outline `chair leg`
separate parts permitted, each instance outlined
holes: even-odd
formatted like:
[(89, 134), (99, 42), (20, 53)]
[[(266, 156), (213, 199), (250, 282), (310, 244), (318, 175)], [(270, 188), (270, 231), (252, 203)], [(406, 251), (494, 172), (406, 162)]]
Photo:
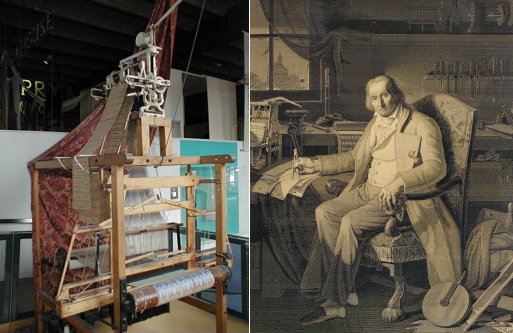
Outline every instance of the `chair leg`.
[(394, 278), (395, 282), (395, 289), (394, 293), (388, 303), (388, 306), (382, 312), (381, 316), (383, 321), (388, 323), (395, 322), (403, 320), (405, 316), (405, 312), (401, 308), (401, 299), (403, 296), (405, 291), (406, 285), (405, 279), (402, 275), (402, 264), (393, 264), (393, 266), (389, 267), (390, 271), (390, 275)]

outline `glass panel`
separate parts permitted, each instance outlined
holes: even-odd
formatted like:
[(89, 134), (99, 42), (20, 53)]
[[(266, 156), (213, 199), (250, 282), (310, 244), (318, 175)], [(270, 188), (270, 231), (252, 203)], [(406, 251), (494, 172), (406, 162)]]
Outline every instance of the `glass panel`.
[(260, 5), (260, 0), (251, 0), (250, 5), (251, 5), (250, 14), (250, 34), (254, 35), (255, 34), (269, 34), (269, 27), (268, 22)]
[(293, 51), (283, 42), (278, 38), (274, 38), (273, 41), (274, 50), (273, 69), (273, 90), (309, 90), (309, 61), (302, 58)]
[(19, 315), (34, 311), (34, 299), (33, 276), (33, 263), (32, 242), (32, 238), (25, 238), (20, 240), (20, 254), (18, 284), (18, 291), (16, 295), (12, 295), (16, 298), (17, 309), (16, 314), (16, 319)]
[[(185, 156), (196, 156), (229, 154), (235, 157), (235, 161), (231, 163), (226, 164), (226, 175), (227, 185), (226, 189), (227, 213), (227, 230), (228, 234), (237, 234), (239, 231), (239, 215), (238, 174), (236, 171), (238, 167), (238, 147), (237, 142), (225, 141), (186, 140), (182, 139), (180, 142), (180, 155)], [(215, 210), (215, 188), (214, 184), (200, 184), (196, 189), (196, 198), (197, 208), (204, 209), (210, 211)], [(192, 171), (201, 178), (207, 179), (211, 179), (215, 178), (215, 167), (212, 165), (193, 165)], [(215, 232), (215, 216), (199, 216), (197, 219), (197, 229)], [(186, 168), (182, 167), (182, 174), (185, 174)], [(185, 225), (185, 213), (182, 221)], [(184, 193), (181, 197), (185, 197)]]
[(265, 37), (266, 38), (251, 38), (250, 44), (250, 67), (251, 71), (250, 78), (250, 90), (269, 90), (269, 38)]

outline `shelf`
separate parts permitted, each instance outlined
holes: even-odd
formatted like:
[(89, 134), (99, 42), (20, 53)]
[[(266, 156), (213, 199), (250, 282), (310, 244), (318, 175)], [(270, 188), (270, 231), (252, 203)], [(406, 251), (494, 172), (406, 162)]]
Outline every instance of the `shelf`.
[(348, 38), (352, 43), (356, 42), (371, 43), (404, 44), (402, 43), (436, 46), (446, 46), (449, 44), (456, 47), (460, 47), (461, 45), (481, 47), (493, 47), (496, 49), (504, 48), (513, 49), (513, 34), (509, 35), (491, 35), (451, 34), (417, 33), (400, 33), (396, 34), (390, 33), (381, 33), (348, 31), (344, 31), (344, 36)]

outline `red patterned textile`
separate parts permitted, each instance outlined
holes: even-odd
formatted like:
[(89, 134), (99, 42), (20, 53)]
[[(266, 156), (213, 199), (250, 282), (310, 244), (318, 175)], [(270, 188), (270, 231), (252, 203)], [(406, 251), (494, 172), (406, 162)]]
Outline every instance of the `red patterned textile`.
[[(41, 240), (41, 259), (52, 259), (56, 254), (58, 248), (68, 249), (73, 229), (77, 225), (85, 225), (78, 219), (78, 215), (72, 207), (72, 179), (71, 170), (62, 169), (40, 170), (38, 183), (39, 193), (39, 201), (35, 203), (32, 196), (33, 236), (34, 257), (36, 253), (36, 222), (39, 221)], [(34, 163), (38, 161), (50, 160), (56, 157), (73, 157), (82, 149), (91, 136), (100, 119), (105, 103), (102, 103), (83, 121), (63, 139), (27, 164), (32, 181), (34, 177)], [(176, 9), (156, 30), (155, 37), (158, 45), (163, 49), (156, 60), (159, 68), (159, 75), (166, 79), (169, 79), (171, 64), (171, 59), (177, 15)], [(55, 296), (61, 278), (59, 269), (40, 264), (34, 259), (34, 290), (42, 290), (51, 296)], [(176, 0), (161, 0), (156, 2), (149, 22), (148, 27), (159, 19)], [(93, 271), (79, 269), (68, 272), (65, 278), (66, 282), (77, 281), (91, 276)], [(90, 236), (77, 237), (74, 247), (84, 247), (94, 245)], [(39, 205), (40, 215), (35, 217), (34, 206)], [(34, 186), (32, 182), (32, 193), (34, 193)], [(36, 291), (36, 303), (39, 295)]]
[[(70, 170), (60, 169), (54, 170), (39, 170), (39, 203), (40, 213), (39, 217), (41, 240), (41, 259), (50, 259), (54, 257), (58, 248), (61, 247), (67, 250), (73, 229), (79, 222), (78, 215), (72, 207), (72, 176)], [(62, 157), (71, 157), (78, 153), (89, 139), (101, 116), (105, 103), (102, 103), (80, 124), (63, 139), (29, 163), (28, 167), (32, 179), (34, 168), (34, 162), (52, 159), (57, 156)], [(50, 295), (55, 295), (60, 281), (60, 273), (57, 269), (38, 264), (37, 260), (34, 260), (34, 269), (33, 269), (35, 289), (44, 291)], [(36, 218), (34, 214), (34, 201), (32, 196), (33, 232), (33, 248), (36, 249), (35, 238)], [(73, 274), (67, 274), (66, 281), (73, 281), (78, 278), (76, 274), (81, 272), (74, 271)], [(39, 276), (41, 271), (41, 286)], [(34, 193), (34, 186), (31, 191)]]

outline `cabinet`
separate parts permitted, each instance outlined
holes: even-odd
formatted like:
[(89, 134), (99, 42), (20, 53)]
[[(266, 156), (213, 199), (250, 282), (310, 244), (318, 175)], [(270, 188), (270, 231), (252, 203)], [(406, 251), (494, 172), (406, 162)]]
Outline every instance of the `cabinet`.
[(30, 232), (13, 232), (0, 234), (0, 324), (18, 320), (33, 316), (34, 306), (34, 294), (32, 268), (33, 267), (32, 256), (32, 238)]

